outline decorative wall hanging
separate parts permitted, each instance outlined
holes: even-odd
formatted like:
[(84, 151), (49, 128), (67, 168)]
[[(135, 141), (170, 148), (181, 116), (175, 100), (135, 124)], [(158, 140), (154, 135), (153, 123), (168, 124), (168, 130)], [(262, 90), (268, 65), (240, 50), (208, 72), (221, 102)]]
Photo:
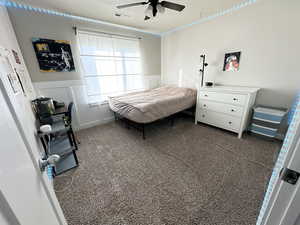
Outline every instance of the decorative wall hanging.
[(12, 63), (8, 57), (5, 57), (5, 67), (7, 75), (7, 77), (11, 86), (12, 90), (13, 90), (14, 94), (19, 94), (21, 91), (21, 86), (20, 81), (17, 75), (13, 69)]
[(65, 72), (74, 71), (75, 69), (74, 63), (71, 50), (70, 43), (69, 41), (57, 40), (44, 39), (38, 38), (32, 38), (33, 47), (34, 47), (37, 59), (39, 64), (40, 70), (40, 71), (45, 72)]
[(240, 60), (241, 52), (234, 52), (232, 53), (226, 53), (225, 56), (224, 62), (223, 71), (238, 71), (239, 69)]
[(15, 73), (17, 77), (21, 88), (24, 95), (26, 96), (26, 94), (24, 86), (22, 82), (22, 80), (18, 72), (17, 71), (16, 67), (15, 69)]
[(32, 93), (33, 92), (32, 88), (31, 81), (28, 74), (26, 72), (24, 67), (17, 67), (19, 68), (15, 68), (15, 71), (19, 78), (20, 82), (21, 85), (25, 96), (27, 96), (27, 95)]
[(18, 94), (20, 91), (19, 81), (17, 76), (15, 74), (11, 73), (12, 74), (8, 74), (7, 76), (13, 91), (16, 94)]
[(12, 52), (14, 57), (17, 64), (21, 64), (21, 62), (17, 52), (16, 51), (12, 49)]

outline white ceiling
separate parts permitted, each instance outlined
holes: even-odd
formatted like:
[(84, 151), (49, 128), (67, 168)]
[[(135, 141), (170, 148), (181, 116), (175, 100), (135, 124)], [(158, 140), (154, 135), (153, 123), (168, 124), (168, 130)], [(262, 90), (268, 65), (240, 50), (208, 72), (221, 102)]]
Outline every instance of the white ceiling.
[[(57, 11), (100, 20), (133, 27), (152, 32), (165, 32), (182, 25), (188, 24), (192, 22), (232, 7), (245, 1), (241, 0), (167, 0), (184, 5), (187, 7), (181, 12), (166, 9), (166, 13), (158, 15), (158, 16), (148, 21), (144, 21), (144, 13), (146, 6), (139, 6), (120, 10), (115, 7), (118, 5), (142, 1), (144, 0), (18, 0), (17, 2), (37, 7), (55, 10)], [(123, 15), (120, 17), (115, 16), (115, 13), (119, 13)]]

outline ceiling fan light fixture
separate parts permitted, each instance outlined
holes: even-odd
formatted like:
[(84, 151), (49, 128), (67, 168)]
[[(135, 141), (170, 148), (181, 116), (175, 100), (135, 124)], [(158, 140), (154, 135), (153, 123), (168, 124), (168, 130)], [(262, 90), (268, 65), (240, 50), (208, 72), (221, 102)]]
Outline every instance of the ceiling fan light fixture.
[(165, 12), (165, 8), (159, 3), (157, 6), (157, 9), (159, 13), (163, 14)]
[(152, 5), (148, 5), (148, 6), (145, 11), (145, 15), (148, 17), (152, 18), (153, 16), (153, 9)]
[(118, 5), (117, 7), (118, 9), (122, 9), (132, 7), (147, 5), (146, 9), (145, 10), (145, 15), (144, 20), (148, 20), (151, 18), (155, 17), (158, 13), (162, 14), (165, 12), (165, 8), (169, 9), (170, 10), (174, 10), (180, 12), (185, 8), (185, 5), (183, 5), (168, 1), (152, 0), (145, 0), (141, 2), (132, 3), (123, 5)]

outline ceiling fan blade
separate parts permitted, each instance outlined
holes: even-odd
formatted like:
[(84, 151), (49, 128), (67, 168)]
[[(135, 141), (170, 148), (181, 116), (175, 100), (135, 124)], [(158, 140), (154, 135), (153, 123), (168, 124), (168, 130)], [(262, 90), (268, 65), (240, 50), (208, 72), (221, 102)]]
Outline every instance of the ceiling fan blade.
[(178, 11), (182, 11), (185, 7), (186, 6), (182, 5), (166, 1), (163, 1), (159, 4), (162, 4), (160, 5), (166, 8)]
[(145, 21), (150, 19), (151, 18), (147, 16), (146, 15), (144, 19)]
[(130, 7), (144, 5), (149, 4), (146, 2), (137, 2), (139, 3), (134, 3), (122, 5), (117, 6), (118, 9), (121, 9)]

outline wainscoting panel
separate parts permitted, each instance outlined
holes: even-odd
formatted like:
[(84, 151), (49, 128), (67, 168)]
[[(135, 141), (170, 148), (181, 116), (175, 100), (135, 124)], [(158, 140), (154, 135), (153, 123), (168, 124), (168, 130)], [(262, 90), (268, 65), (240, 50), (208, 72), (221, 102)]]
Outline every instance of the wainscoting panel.
[[(83, 129), (98, 125), (104, 123), (106, 123), (113, 120), (113, 113), (111, 112), (107, 103), (100, 104), (96, 105), (92, 105), (88, 104), (86, 90), (85, 86), (81, 80), (71, 80), (67, 81), (60, 81), (42, 82), (38, 82), (34, 83), (35, 90), (38, 96), (52, 97), (55, 100), (64, 102), (67, 104), (73, 101), (75, 106), (74, 127), (76, 130)], [(155, 75), (151, 76), (144, 76), (145, 80), (144, 80), (146, 88), (157, 88), (160, 84), (160, 75)]]

